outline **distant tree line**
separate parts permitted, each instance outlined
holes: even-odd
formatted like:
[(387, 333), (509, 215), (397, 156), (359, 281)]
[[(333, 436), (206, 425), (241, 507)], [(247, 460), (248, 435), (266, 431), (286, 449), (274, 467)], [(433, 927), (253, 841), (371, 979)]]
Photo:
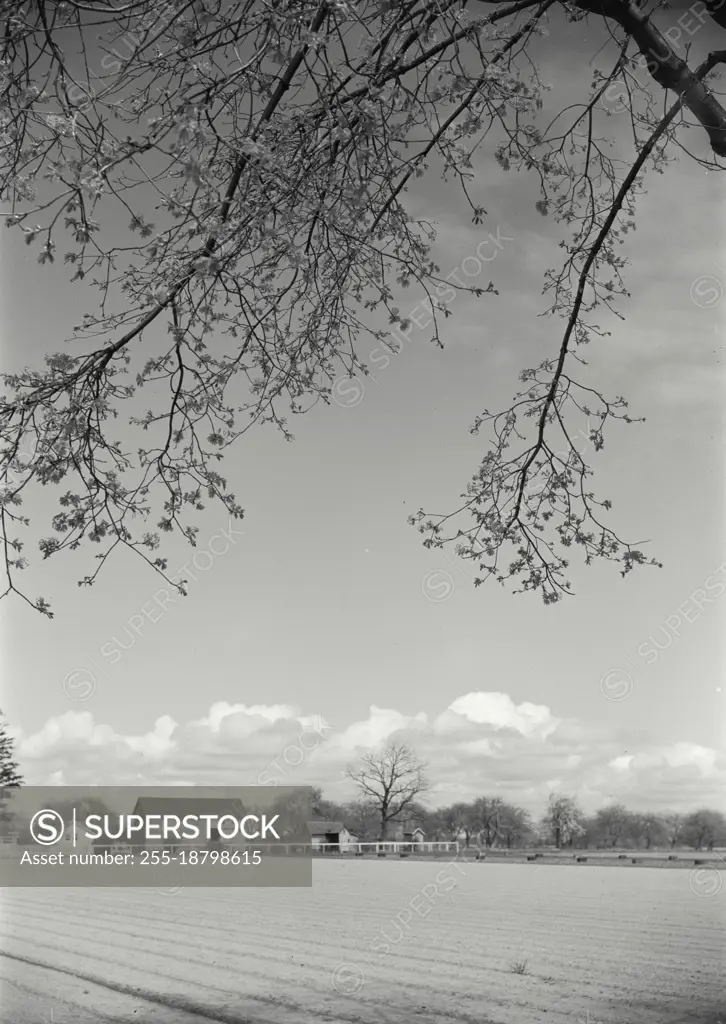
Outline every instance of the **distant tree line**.
[[(617, 803), (606, 806), (593, 815), (584, 815), (573, 798), (563, 795), (552, 795), (544, 816), (538, 820), (521, 807), (497, 797), (479, 797), (469, 802), (459, 802), (432, 811), (414, 801), (403, 816), (389, 825), (409, 824), (423, 828), (427, 841), (450, 841), (458, 839), (467, 846), (486, 848), (526, 848), (544, 846), (579, 849), (645, 849), (688, 847), (701, 851), (726, 846), (726, 814), (705, 807), (688, 814), (672, 812), (632, 811)], [(320, 790), (315, 790), (313, 812), (318, 818), (340, 821), (362, 841), (375, 841), (385, 837), (380, 824), (380, 813), (374, 801), (359, 799), (342, 804), (325, 799)]]
[(508, 848), (546, 846), (581, 849), (624, 848), (640, 849), (688, 847), (700, 850), (726, 846), (726, 814), (704, 807), (687, 814), (672, 812), (632, 811), (617, 802), (587, 816), (572, 796), (552, 793), (543, 817), (536, 819), (526, 810), (497, 796), (481, 796), (469, 802), (459, 802), (434, 810), (427, 809), (419, 799), (430, 788), (425, 764), (405, 745), (391, 744), (380, 753), (365, 755), (360, 768), (348, 768), (346, 775), (358, 787), (358, 798), (343, 804), (327, 800), (320, 789), (314, 790), (313, 812), (318, 818), (340, 821), (363, 842), (390, 838), (395, 827), (409, 826), (422, 828), (428, 841), (462, 841), (464, 845), (485, 848)]

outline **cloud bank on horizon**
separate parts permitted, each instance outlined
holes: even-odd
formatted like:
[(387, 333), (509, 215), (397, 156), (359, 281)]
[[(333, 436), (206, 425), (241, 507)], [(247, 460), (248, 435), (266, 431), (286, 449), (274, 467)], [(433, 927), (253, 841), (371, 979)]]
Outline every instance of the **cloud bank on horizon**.
[(524, 702), (517, 705), (506, 693), (476, 691), (461, 696), (435, 717), (371, 706), (367, 719), (347, 724), (329, 723), (319, 714), (304, 714), (294, 705), (248, 705), (216, 702), (204, 717), (181, 724), (165, 714), (144, 735), (121, 735), (110, 725), (96, 721), (91, 711), (70, 711), (50, 719), (34, 735), (15, 728), (16, 751), (27, 785), (207, 785), (310, 784), (322, 787), (329, 798), (342, 801), (354, 795), (343, 769), (363, 754), (392, 741), (408, 743), (428, 764), (432, 788), (425, 802), (434, 807), (483, 795), (499, 795), (539, 814), (552, 790), (575, 795), (587, 813), (616, 800), (633, 809), (690, 811), (702, 805), (726, 810), (726, 754), (688, 741), (658, 746), (639, 735), (616, 733), (613, 729), (555, 716), (548, 706)]

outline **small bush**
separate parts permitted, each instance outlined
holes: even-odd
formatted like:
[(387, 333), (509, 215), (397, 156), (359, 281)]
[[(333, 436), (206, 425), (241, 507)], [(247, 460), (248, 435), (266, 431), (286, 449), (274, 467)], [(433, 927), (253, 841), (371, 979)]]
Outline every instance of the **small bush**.
[(510, 971), (515, 974), (522, 975), (527, 974), (527, 967), (528, 961), (526, 960), (514, 961), (510, 966)]

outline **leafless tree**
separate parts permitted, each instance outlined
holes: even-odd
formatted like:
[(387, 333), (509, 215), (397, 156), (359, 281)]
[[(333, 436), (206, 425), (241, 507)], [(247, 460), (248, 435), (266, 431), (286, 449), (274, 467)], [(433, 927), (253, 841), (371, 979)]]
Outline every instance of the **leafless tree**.
[(426, 777), (426, 765), (406, 745), (393, 743), (387, 746), (381, 753), (364, 755), (360, 768), (349, 768), (346, 772), (347, 777), (355, 783), (362, 799), (371, 802), (376, 809), (380, 825), (380, 839), (386, 839), (389, 825), (399, 820), (415, 803), (418, 797), (427, 791), (429, 784)]
[(535, 834), (531, 816), (527, 811), (509, 803), (504, 803), (498, 816), (497, 827), (498, 833), (507, 848), (521, 846), (534, 839)]
[[(546, 273), (547, 312), (564, 321), (555, 346), (538, 366), (521, 370), (522, 389), (502, 412), (481, 412), (472, 428), (492, 433), (460, 508), (440, 516), (421, 511), (411, 518), (429, 547), (450, 544), (478, 567), (477, 583), (494, 578), (554, 601), (572, 590), (566, 575), (570, 550), (580, 548), (586, 562), (613, 559), (623, 573), (655, 559), (615, 534), (605, 521), (610, 502), (590, 489), (591, 468), (572, 438), (573, 417), (588, 416), (591, 450), (599, 451), (612, 421), (634, 422), (623, 397), (603, 395), (596, 380), (578, 378), (582, 346), (608, 333), (595, 316), (615, 314), (626, 295), (622, 250), (648, 170), (663, 172), (672, 156), (709, 142), (696, 163), (717, 171), (726, 152), (726, 114), (710, 79), (726, 53), (717, 49), (693, 68), (671, 42), (673, 18), (664, 0), (360, 0), (170, 0), (164, 5), (131, 0), (0, 0), (0, 197), (6, 226), (46, 265), (62, 258), (84, 311), (69, 347), (49, 350), (45, 366), (6, 375), (0, 410), (0, 514), (7, 587), (47, 615), (51, 606), (19, 584), (29, 523), (22, 500), (37, 485), (58, 485), (58, 504), (37, 543), (43, 558), (90, 544), (98, 564), (79, 581), (90, 586), (113, 551), (130, 549), (168, 579), (162, 541), (173, 530), (195, 544), (197, 514), (212, 500), (239, 518), (244, 509), (219, 471), (223, 454), (256, 424), (271, 423), (292, 439), (288, 418), (329, 399), (339, 375), (368, 373), (361, 336), (396, 349), (376, 310), (406, 339), (412, 326), (397, 304), (404, 288), (416, 286), (430, 315), (437, 343), (455, 291), (494, 295), (496, 288), (446, 280), (430, 256), (435, 230), (405, 206), (406, 190), (429, 169), (440, 170), (480, 224), (487, 210), (472, 168), (483, 143), (503, 168), (531, 173), (540, 186), (539, 212), (556, 218), (568, 233), (562, 266)], [(570, 47), (578, 37), (589, 86), (562, 109), (550, 110), (538, 70), (544, 34)], [(615, 87), (626, 96), (628, 131), (614, 147), (608, 95)], [(701, 23), (724, 24), (720, 3), (703, 5)]]
[(488, 848), (495, 846), (501, 837), (500, 826), (500, 819), (505, 807), (504, 801), (500, 798), (493, 798), (479, 797), (472, 803), (472, 813), (475, 821), (478, 842)]

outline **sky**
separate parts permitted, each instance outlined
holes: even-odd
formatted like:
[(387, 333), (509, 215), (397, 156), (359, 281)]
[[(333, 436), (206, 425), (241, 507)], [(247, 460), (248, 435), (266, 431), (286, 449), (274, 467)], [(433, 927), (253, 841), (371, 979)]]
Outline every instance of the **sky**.
[[(372, 377), (339, 385), (332, 402), (296, 419), (292, 444), (268, 426), (246, 436), (227, 459), (226, 475), (246, 514), (241, 524), (211, 507), (201, 520), (197, 551), (170, 542), (170, 565), (194, 573), (187, 598), (159, 596), (163, 583), (139, 560), (114, 558), (91, 589), (76, 586), (90, 564), (85, 556), (64, 554), (45, 563), (36, 555), (24, 581), (31, 594), (43, 594), (56, 611), (51, 621), (14, 599), (0, 607), (3, 636), (3, 707), (27, 783), (315, 784), (336, 800), (353, 796), (343, 768), (392, 739), (409, 744), (430, 765), (430, 806), (497, 793), (537, 813), (553, 789), (575, 794), (588, 811), (617, 799), (636, 809), (726, 808), (722, 624), (726, 603), (723, 471), (724, 304), (718, 300), (726, 283), (722, 182), (686, 158), (651, 180), (638, 211), (638, 229), (623, 248), (630, 261), (625, 320), (607, 319), (612, 335), (591, 346), (583, 375), (605, 392), (624, 395), (645, 424), (611, 429), (605, 449), (593, 456), (596, 489), (613, 500), (612, 525), (664, 562), (663, 569), (643, 568), (623, 579), (614, 565), (587, 567), (573, 557), (571, 577), (576, 595), (546, 608), (537, 595), (518, 595), (491, 582), (475, 590), (470, 567), (449, 553), (425, 550), (406, 517), (420, 509), (450, 511), (486, 451), (487, 435), (470, 436), (469, 425), (484, 408), (505, 408), (518, 387), (517, 373), (558, 350), (562, 324), (543, 318), (542, 274), (559, 256), (557, 227), (534, 211), (537, 192), (525, 177), (505, 172), (484, 155), (475, 165), (474, 193), (488, 214), (476, 227), (459, 192), (431, 176), (411, 197), (412, 209), (438, 226), (435, 256), (445, 277), (492, 235), (503, 240), (495, 258), (481, 269), (481, 285), (493, 281), (500, 295), (455, 298), (439, 350), (423, 328), (394, 360), (371, 364)], [(38, 267), (33, 254), (6, 231), (0, 238), (3, 364), (39, 366), (46, 351), (58, 351), (82, 309), (84, 291), (70, 289), (60, 268)], [(560, 96), (590, 72), (549, 55), (543, 70)], [(51, 495), (43, 493), (30, 506), (48, 514)], [(626, 131), (625, 114), (613, 114), (616, 136)]]

